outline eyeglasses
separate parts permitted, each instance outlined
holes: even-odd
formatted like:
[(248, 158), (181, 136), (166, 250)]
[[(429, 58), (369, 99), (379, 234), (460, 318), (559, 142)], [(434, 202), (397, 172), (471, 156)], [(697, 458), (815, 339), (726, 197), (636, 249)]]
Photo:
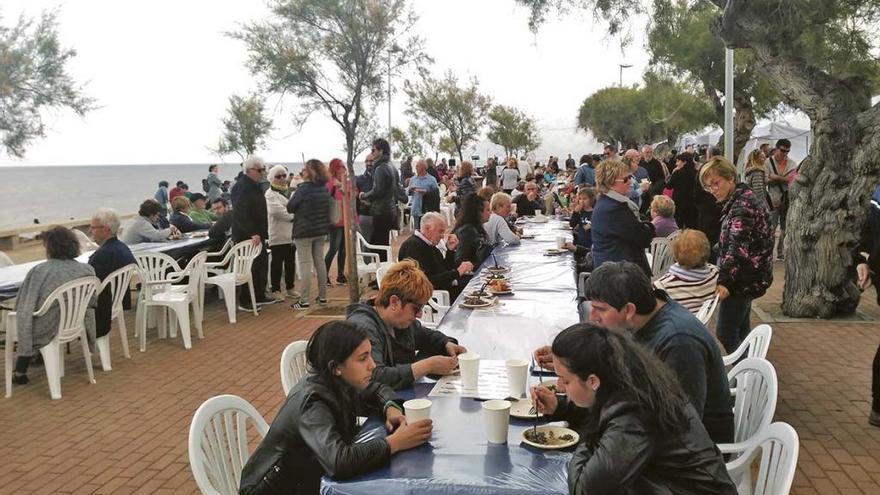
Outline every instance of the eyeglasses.
[(716, 179), (708, 183), (704, 184), (704, 190), (708, 191), (713, 190), (718, 190), (721, 184), (721, 179)]
[(275, 175), (275, 179), (282, 179), (287, 177), (289, 175), (285, 174)]
[(624, 183), (634, 179), (634, 175), (630, 174), (621, 179), (616, 179), (615, 182), (622, 182)]
[(790, 151), (790, 149), (778, 148), (779, 151), (784, 154), (788, 154)]

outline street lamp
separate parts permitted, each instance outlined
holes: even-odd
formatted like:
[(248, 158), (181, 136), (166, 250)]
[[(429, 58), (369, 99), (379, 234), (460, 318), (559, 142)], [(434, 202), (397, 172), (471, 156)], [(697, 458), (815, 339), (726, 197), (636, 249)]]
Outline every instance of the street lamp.
[(630, 68), (634, 66), (630, 64), (619, 64), (619, 87), (622, 87), (622, 75), (623, 69)]
[(391, 80), (392, 58), (392, 54), (402, 52), (402, 49), (398, 45), (394, 44), (388, 50), (388, 55), (387, 59), (388, 65), (388, 86), (387, 90), (388, 106), (388, 140), (390, 145), (391, 139), (392, 120), (391, 117), (391, 105), (392, 89)]

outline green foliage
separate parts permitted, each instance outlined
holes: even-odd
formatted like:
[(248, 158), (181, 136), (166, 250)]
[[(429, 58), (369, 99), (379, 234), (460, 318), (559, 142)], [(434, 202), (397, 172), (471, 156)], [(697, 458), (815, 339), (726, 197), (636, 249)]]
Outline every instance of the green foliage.
[(485, 124), (491, 104), (491, 98), (480, 93), (477, 80), (473, 79), (468, 87), (459, 87), (457, 79), (451, 71), (442, 79), (435, 79), (429, 76), (425, 77), (416, 84), (407, 84), (405, 90), (410, 99), (407, 113), (415, 118), (424, 118), (429, 126), (441, 133), (451, 144), (454, 152), (463, 160), (462, 149), (469, 144), (477, 140)]
[(489, 140), (503, 147), (505, 151), (505, 156), (514, 156), (534, 150), (540, 146), (541, 140), (535, 120), (516, 108), (496, 104), (491, 110), (488, 116), (489, 120), (489, 130), (487, 136)]
[(227, 116), (222, 119), (224, 132), (220, 139), (216, 152), (221, 155), (236, 153), (243, 159), (254, 154), (257, 149), (265, 146), (265, 137), (272, 131), (272, 120), (265, 113), (265, 100), (258, 95), (252, 95), (245, 98), (234, 95), (229, 98), (229, 107), (227, 111)]
[(0, 26), (0, 138), (7, 153), (15, 157), (23, 157), (27, 147), (35, 139), (45, 137), (46, 128), (41, 115), (42, 110), (68, 108), (81, 116), (94, 109), (95, 100), (86, 96), (67, 71), (67, 64), (76, 54), (75, 50), (62, 47), (57, 32), (56, 12), (44, 12), (38, 22), (21, 17), (15, 26), (10, 28)]
[(402, 157), (426, 156), (436, 145), (432, 131), (426, 127), (410, 121), (406, 129), (392, 127), (391, 134), (392, 145), (396, 150), (396, 155)]
[(581, 106), (578, 117), (578, 126), (593, 133), (597, 140), (610, 143), (619, 142), (628, 147), (634, 147), (642, 143), (653, 143), (664, 140), (674, 142), (682, 134), (703, 128), (713, 120), (714, 115), (704, 99), (691, 91), (683, 84), (657, 74), (649, 73), (645, 75), (646, 85), (642, 88), (613, 87), (601, 89), (587, 98)]

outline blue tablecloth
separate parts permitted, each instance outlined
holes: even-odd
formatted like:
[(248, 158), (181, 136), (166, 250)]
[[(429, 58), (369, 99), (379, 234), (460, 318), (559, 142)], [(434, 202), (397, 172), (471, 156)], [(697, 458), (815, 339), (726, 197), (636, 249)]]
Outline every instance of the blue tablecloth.
[[(432, 397), (431, 415), (434, 422), (434, 431), (428, 444), (395, 455), (387, 467), (351, 480), (337, 481), (325, 478), (322, 484), (322, 494), (370, 494), (385, 495), (408, 494), (567, 494), (567, 466), (571, 453), (563, 451), (542, 451), (520, 443), (521, 432), (532, 425), (532, 421), (512, 418), (507, 445), (491, 445), (486, 440), (481, 402), (471, 398), (449, 397)], [(509, 266), (514, 295), (500, 297), (499, 304), (489, 309), (473, 310), (459, 307), (457, 300), (437, 328), (458, 339), (462, 345), (488, 359), (528, 358), (534, 348), (548, 344), (559, 331), (579, 321), (575, 302), (577, 297), (572, 255), (544, 256), (544, 250), (556, 247), (556, 237), (563, 236), (570, 240), (570, 233), (562, 230), (563, 222), (551, 220), (547, 223), (524, 225), (525, 233), (537, 235), (535, 239), (523, 240), (521, 246), (497, 246), (494, 253), (499, 265)], [(359, 439), (368, 439), (386, 435), (383, 425), (374, 417), (365, 424)], [(425, 397), (433, 384), (418, 384), (415, 388), (401, 393), (403, 398)], [(479, 288), (476, 276), (467, 289)], [(482, 268), (495, 264), (491, 256)]]

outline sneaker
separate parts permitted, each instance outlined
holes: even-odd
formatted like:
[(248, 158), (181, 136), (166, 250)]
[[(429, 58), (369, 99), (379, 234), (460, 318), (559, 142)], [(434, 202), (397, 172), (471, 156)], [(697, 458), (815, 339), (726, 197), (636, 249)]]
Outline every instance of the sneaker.
[(29, 379), (27, 374), (21, 373), (14, 373), (11, 380), (13, 384), (20, 385), (25, 385), (29, 383)]
[(275, 300), (277, 299), (269, 298), (263, 298), (257, 300), (257, 306), (259, 307), (273, 304), (279, 301)]
[(286, 292), (287, 297), (293, 299), (299, 299), (301, 296), (301, 294), (293, 289), (288, 289)]
[(309, 303), (305, 301), (298, 301), (290, 306), (292, 309), (297, 310), (302, 310), (309, 309), (310, 307)]
[(322, 306), (326, 306), (328, 301), (327, 300), (326, 298), (317, 298), (316, 301)]
[(336, 280), (337, 283), (340, 284), (347, 284), (347, 278), (343, 275), (339, 275)]
[(869, 425), (880, 427), (880, 412), (877, 411), (872, 409), (869, 416), (868, 421)]
[(285, 298), (285, 294), (281, 291), (280, 290), (272, 293), (272, 297), (277, 301), (283, 301)]
[[(241, 303), (238, 305), (238, 309), (242, 311), (251, 312), (255, 309), (250, 305), (249, 301), (248, 303)], [(257, 309), (259, 312), (259, 306), (258, 304)]]

